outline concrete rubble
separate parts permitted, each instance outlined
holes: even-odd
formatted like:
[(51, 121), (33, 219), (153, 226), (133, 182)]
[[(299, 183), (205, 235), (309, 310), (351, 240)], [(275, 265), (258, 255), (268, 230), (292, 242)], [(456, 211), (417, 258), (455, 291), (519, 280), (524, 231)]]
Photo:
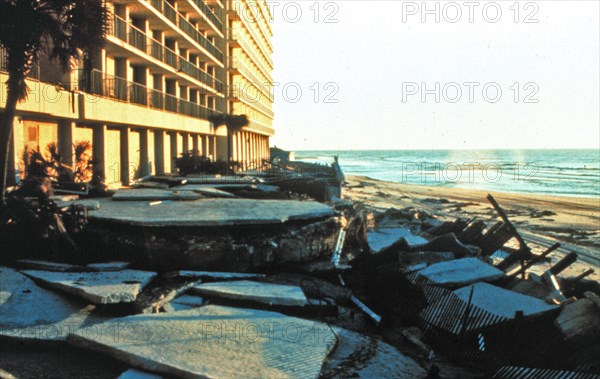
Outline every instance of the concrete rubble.
[(79, 296), (95, 304), (108, 304), (134, 302), (141, 291), (156, 275), (155, 273), (133, 270), (126, 270), (110, 272), (84, 272), (76, 273), (50, 272), (35, 270), (25, 270), (23, 273), (33, 279), (41, 282), (48, 286)]
[(242, 273), (224, 272), (220, 272), (198, 271), (179, 271), (176, 275), (183, 277), (202, 278), (200, 279), (215, 281), (222, 280), (245, 279), (252, 279), (264, 277), (267, 275), (263, 274)]
[(103, 352), (143, 370), (186, 378), (207, 377), (229, 378), (234, 377), (262, 378), (271, 377), (318, 378), (324, 360), (335, 347), (335, 337), (326, 325), (273, 312), (210, 305), (191, 310), (151, 315), (138, 315), (110, 320), (100, 325), (102, 331), (125, 327), (131, 331), (116, 342), (112, 335), (103, 334), (90, 339), (91, 330), (83, 328), (69, 335), (68, 342), (73, 345)]
[(210, 187), (200, 187), (195, 189), (194, 188), (194, 192), (198, 193), (207, 197), (222, 198), (233, 198), (237, 197), (233, 194), (216, 188)]
[[(179, 192), (175, 191), (156, 189), (120, 189), (112, 196), (112, 200), (117, 201), (156, 201), (179, 200), (196, 200), (202, 198), (201, 195), (186, 191)], [(100, 202), (100, 207), (101, 209), (104, 203)]]
[(462, 258), (460, 259), (436, 263), (419, 271), (420, 275), (438, 284), (450, 287), (460, 286), (482, 281), (493, 281), (502, 278), (505, 273), (476, 258)]
[(335, 378), (382, 378), (392, 376), (405, 379), (422, 379), (428, 374), (416, 361), (402, 353), (392, 346), (376, 338), (367, 336), (341, 328), (335, 327), (334, 331), (338, 339), (338, 345), (325, 363), (321, 373), (322, 377)]
[(387, 247), (388, 247), (401, 238), (405, 238), (409, 244), (422, 244), (428, 242), (427, 239), (412, 233), (410, 229), (406, 228), (379, 228), (367, 232), (368, 243), (373, 251), (378, 252)]
[(19, 267), (29, 269), (40, 270), (60, 272), (77, 271), (82, 269), (82, 267), (76, 265), (65, 263), (47, 261), (28, 259), (16, 260)]
[(458, 289), (453, 292), (457, 297), (466, 302), (470, 299), (472, 305), (485, 310), (491, 313), (507, 318), (514, 318), (519, 311), (523, 316), (537, 316), (548, 312), (557, 311), (560, 306), (549, 304), (539, 299), (524, 295), (483, 282), (479, 282), (472, 285)]
[(333, 210), (328, 206), (315, 202), (303, 202), (282, 200), (218, 199), (206, 199), (188, 202), (175, 202), (159, 204), (154, 206), (146, 202), (116, 202), (109, 200), (102, 200), (100, 209), (90, 213), (90, 219), (129, 225), (152, 227), (168, 226), (173, 227), (214, 227), (248, 225), (277, 225), (292, 221), (303, 221), (323, 219), (334, 215)]
[(8, 267), (0, 266), (0, 336), (21, 340), (44, 341), (57, 341), (64, 340), (71, 331), (83, 326), (92, 325), (107, 319), (94, 313), (94, 305), (64, 297), (52, 291), (41, 288), (26, 276)]
[(118, 271), (123, 270), (127, 268), (131, 265), (129, 262), (100, 262), (98, 263), (91, 263), (86, 265), (86, 267), (92, 270), (97, 271)]
[[(136, 188), (118, 190), (112, 198), (98, 199), (96, 207), (71, 197), (63, 199), (64, 205), (76, 203), (90, 210), (83, 239), (85, 254), (64, 262), (24, 258), (9, 263), (22, 271), (0, 266), (0, 336), (25, 340), (67, 341), (73, 348), (90, 355), (101, 354), (128, 365), (120, 368), (121, 378), (200, 377), (376, 378), (492, 377), (496, 372), (512, 372), (510, 367), (538, 367), (541, 359), (571, 371), (583, 367), (586, 373), (600, 372), (592, 357), (600, 350), (600, 298), (595, 291), (580, 291), (576, 285), (584, 276), (568, 283), (558, 274), (574, 260), (571, 255), (537, 276), (527, 270), (553, 252), (552, 248), (535, 255), (495, 200), (489, 200), (502, 221), (490, 225), (478, 220), (440, 220), (413, 207), (370, 213), (359, 205), (340, 201), (342, 176), (335, 168), (322, 171), (300, 164), (285, 164), (262, 176), (151, 177), (136, 184)], [(504, 246), (510, 239), (517, 240), (518, 249)], [(478, 374), (467, 376), (465, 366)]]
[(205, 283), (194, 286), (191, 290), (192, 293), (207, 297), (212, 297), (235, 300), (248, 301), (274, 306), (291, 306), (302, 307), (308, 305), (308, 301), (301, 288), (296, 286), (265, 283), (243, 280), (241, 281), (234, 281), (210, 283)]
[(205, 302), (203, 298), (193, 295), (181, 295), (170, 301), (169, 304), (171, 307), (170, 311), (188, 310), (202, 306)]

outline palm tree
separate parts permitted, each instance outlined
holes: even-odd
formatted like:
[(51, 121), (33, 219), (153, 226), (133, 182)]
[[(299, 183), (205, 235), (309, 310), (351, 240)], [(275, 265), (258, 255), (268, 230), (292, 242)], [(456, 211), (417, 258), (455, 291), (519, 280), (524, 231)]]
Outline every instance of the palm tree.
[(5, 203), (8, 156), (14, 118), (17, 104), (27, 98), (28, 90), (25, 79), (40, 56), (45, 53), (51, 60), (57, 61), (65, 72), (69, 72), (74, 61), (87, 57), (91, 58), (103, 48), (109, 14), (102, 0), (0, 0), (0, 46), (6, 51), (8, 76), (6, 105), (0, 120), (0, 207)]
[(249, 125), (248, 116), (243, 115), (217, 114), (209, 117), (209, 121), (213, 123), (215, 127), (225, 125), (227, 129), (227, 158), (228, 168), (230, 168), (233, 157), (233, 134), (242, 128)]

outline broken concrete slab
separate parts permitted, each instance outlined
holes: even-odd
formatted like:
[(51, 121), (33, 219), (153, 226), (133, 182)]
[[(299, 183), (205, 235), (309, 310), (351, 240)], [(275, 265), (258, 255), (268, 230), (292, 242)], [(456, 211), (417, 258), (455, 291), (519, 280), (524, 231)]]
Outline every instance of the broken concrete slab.
[(242, 273), (226, 272), (221, 272), (199, 271), (178, 271), (176, 275), (183, 277), (187, 277), (200, 278), (204, 280), (222, 280), (245, 279), (252, 279), (264, 277), (267, 275), (263, 274)]
[(195, 294), (226, 299), (248, 301), (277, 306), (304, 306), (309, 304), (307, 299), (300, 287), (296, 286), (266, 283), (242, 280), (240, 281), (205, 283), (193, 287), (190, 292)]
[[(421, 311), (420, 316), (428, 325), (435, 326), (456, 335), (466, 332), (470, 332), (496, 325), (521, 317), (539, 317), (554, 312), (558, 312), (559, 306), (549, 304), (542, 300), (536, 298), (511, 291), (486, 283), (477, 283), (459, 289), (433, 300), (426, 308)], [(472, 292), (471, 304), (469, 309), (469, 299)], [(465, 319), (468, 310), (469, 318)]]
[(164, 189), (138, 188), (131, 189), (118, 189), (112, 197), (112, 200), (119, 201), (143, 201), (172, 200), (176, 200), (177, 196), (171, 191)]
[(144, 202), (115, 202), (110, 200), (102, 199), (100, 209), (89, 214), (91, 219), (141, 226), (151, 226), (155, 227), (170, 226), (209, 227), (245, 225), (264, 225), (281, 224), (290, 221), (297, 221), (320, 220), (334, 215), (332, 208), (317, 202), (309, 201), (233, 199), (205, 199), (187, 202), (173, 202), (152, 206)]
[(600, 337), (600, 310), (596, 304), (591, 300), (587, 298), (583, 298), (571, 303), (566, 304), (557, 318), (554, 322), (554, 324), (568, 341), (576, 344), (583, 345), (590, 342), (595, 341)]
[(164, 377), (162, 376), (135, 369), (129, 369), (121, 374), (117, 379), (163, 379)]
[(323, 366), (321, 376), (329, 378), (377, 378), (392, 377), (411, 379), (422, 379), (428, 374), (418, 363), (411, 358), (401, 353), (394, 347), (378, 339), (337, 327), (333, 327), (339, 340), (336, 348), (330, 355)]
[(171, 190), (184, 191), (200, 191), (206, 189), (252, 189), (257, 187), (253, 184), (186, 184), (182, 186), (172, 187)]
[(428, 251), (443, 252), (453, 252), (457, 258), (478, 256), (479, 248), (475, 246), (465, 245), (459, 240), (457, 238), (454, 233), (447, 233), (436, 237), (425, 244), (411, 245), (407, 247), (407, 251), (412, 252)]
[(401, 238), (405, 238), (409, 244), (413, 245), (416, 244), (424, 244), (428, 242), (426, 238), (413, 234), (409, 228), (380, 228), (373, 230), (367, 231), (367, 237), (369, 245), (374, 252), (378, 252), (383, 249), (390, 246)]
[[(130, 189), (118, 189), (112, 197), (113, 201), (157, 201), (180, 200), (187, 200), (189, 201), (201, 199), (202, 195), (187, 191), (181, 191), (181, 192), (169, 190), (141, 188), (134, 188)], [(101, 202), (100, 206), (102, 206)]]
[(88, 348), (108, 354), (137, 368), (162, 374), (188, 378), (208, 377), (221, 378), (243, 377), (254, 378), (276, 377), (297, 378), (318, 378), (324, 360), (334, 347), (336, 339), (327, 325), (272, 312), (210, 305), (192, 310), (148, 315), (138, 315), (114, 319), (101, 324), (103, 330), (112, 330), (126, 326), (131, 332), (117, 340), (109, 332), (91, 336), (85, 327), (69, 335), (68, 342), (76, 346)]
[(252, 177), (246, 176), (240, 177), (242, 176), (226, 175), (225, 176), (219, 175), (204, 174), (200, 176), (191, 175), (183, 177), (170, 177), (170, 179), (175, 180), (185, 180), (189, 184), (211, 184), (215, 185), (230, 184), (253, 184), (257, 182), (257, 179)]
[(279, 192), (280, 190), (280, 188), (278, 186), (262, 184), (257, 184), (256, 186), (255, 184), (255, 188), (263, 192), (273, 193), (275, 192)]
[(114, 262), (107, 262), (91, 263), (86, 265), (87, 268), (94, 271), (118, 271), (123, 270), (130, 266), (130, 262), (120, 262), (116, 261)]
[(436, 283), (447, 286), (461, 286), (481, 281), (493, 281), (501, 278), (505, 275), (502, 271), (476, 258), (472, 258), (468, 257), (454, 260), (437, 263), (431, 265), (420, 271), (420, 275)]
[(190, 295), (186, 295), (184, 294), (172, 300), (169, 304), (173, 309), (173, 311), (177, 311), (186, 310), (197, 308), (204, 304), (204, 300), (202, 297)]
[(99, 209), (100, 205), (100, 204), (97, 200), (87, 199), (79, 199), (81, 200), (63, 201), (55, 201), (56, 204), (59, 208), (68, 207), (72, 205), (81, 206), (88, 210), (95, 210)]
[(93, 314), (94, 307), (83, 302), (78, 302), (37, 286), (33, 281), (24, 275), (12, 269), (5, 267), (0, 267), (0, 335), (10, 338), (32, 340), (60, 341), (65, 339), (68, 334), (79, 327), (93, 325), (106, 319)]
[(549, 304), (542, 300), (535, 297), (525, 295), (486, 283), (481, 282), (452, 291), (454, 294), (464, 301), (468, 303), (472, 287), (473, 288), (472, 305), (484, 310), (492, 314), (510, 319), (514, 318), (517, 312), (522, 312), (523, 316), (538, 316), (545, 313), (558, 310), (559, 306)]
[(169, 183), (163, 182), (158, 182), (149, 180), (147, 181), (142, 181), (137, 183), (132, 186), (135, 188), (144, 188), (163, 189), (168, 189), (169, 187)]
[(16, 261), (18, 267), (23, 268), (29, 269), (50, 271), (59, 272), (64, 272), (81, 270), (83, 267), (65, 263), (56, 262), (37, 260), (24, 259)]
[(34, 270), (26, 270), (22, 273), (51, 287), (70, 293), (77, 295), (96, 304), (110, 304), (128, 302), (133, 302), (141, 291), (156, 275), (157, 273), (133, 270), (128, 270), (108, 272), (85, 272), (73, 273), (53, 272)]
[(193, 191), (199, 193), (207, 197), (228, 198), (233, 198), (237, 197), (233, 194), (216, 188), (207, 187), (203, 188), (199, 188)]

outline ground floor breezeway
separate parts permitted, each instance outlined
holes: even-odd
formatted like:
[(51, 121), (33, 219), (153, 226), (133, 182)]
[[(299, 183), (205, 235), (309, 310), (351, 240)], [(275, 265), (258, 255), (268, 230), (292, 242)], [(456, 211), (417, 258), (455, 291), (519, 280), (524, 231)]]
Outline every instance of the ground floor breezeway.
[[(31, 151), (40, 151), (46, 156), (48, 144), (55, 143), (65, 164), (74, 165), (75, 147), (78, 142), (89, 142), (92, 146), (89, 156), (109, 186), (128, 185), (135, 179), (148, 175), (170, 173), (176, 172), (175, 159), (188, 152), (216, 161), (226, 161), (229, 149), (225, 130), (211, 134), (123, 125), (88, 123), (70, 120), (52, 120), (47, 118), (31, 116), (19, 116), (15, 118), (9, 166), (14, 169), (9, 175), (9, 181), (23, 177), (26, 158)], [(251, 169), (259, 166), (269, 158), (269, 137), (248, 131), (242, 130), (232, 134), (231, 142), (231, 156), (234, 161), (239, 162), (238, 169)]]

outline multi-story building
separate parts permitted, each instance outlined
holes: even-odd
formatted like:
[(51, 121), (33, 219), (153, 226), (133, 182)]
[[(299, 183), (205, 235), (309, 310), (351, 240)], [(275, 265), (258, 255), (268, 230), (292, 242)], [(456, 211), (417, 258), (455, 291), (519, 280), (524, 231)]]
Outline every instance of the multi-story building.
[[(41, 59), (28, 78), (30, 93), (27, 100), (18, 105), (14, 126), (11, 157), (17, 170), (28, 150), (43, 150), (48, 143), (55, 142), (67, 162), (73, 154), (73, 142), (92, 141), (93, 157), (109, 185), (127, 184), (134, 178), (147, 175), (175, 172), (174, 159), (182, 153), (193, 150), (214, 160), (227, 160), (228, 156), (248, 167), (269, 158), (269, 137), (273, 135), (272, 95), (269, 90), (272, 69), (270, 15), (265, 1), (222, 0), (108, 0), (107, 5), (111, 14), (106, 44), (101, 53), (91, 61), (80, 62), (75, 70), (65, 75), (55, 64)], [(210, 115), (225, 113), (247, 115), (250, 121), (248, 126), (234, 133), (231, 153), (228, 149), (226, 126), (214, 126), (209, 120)], [(5, 57), (0, 50), (0, 82), (5, 83), (7, 79)], [(6, 89), (4, 84), (0, 90), (0, 113), (6, 101)]]

